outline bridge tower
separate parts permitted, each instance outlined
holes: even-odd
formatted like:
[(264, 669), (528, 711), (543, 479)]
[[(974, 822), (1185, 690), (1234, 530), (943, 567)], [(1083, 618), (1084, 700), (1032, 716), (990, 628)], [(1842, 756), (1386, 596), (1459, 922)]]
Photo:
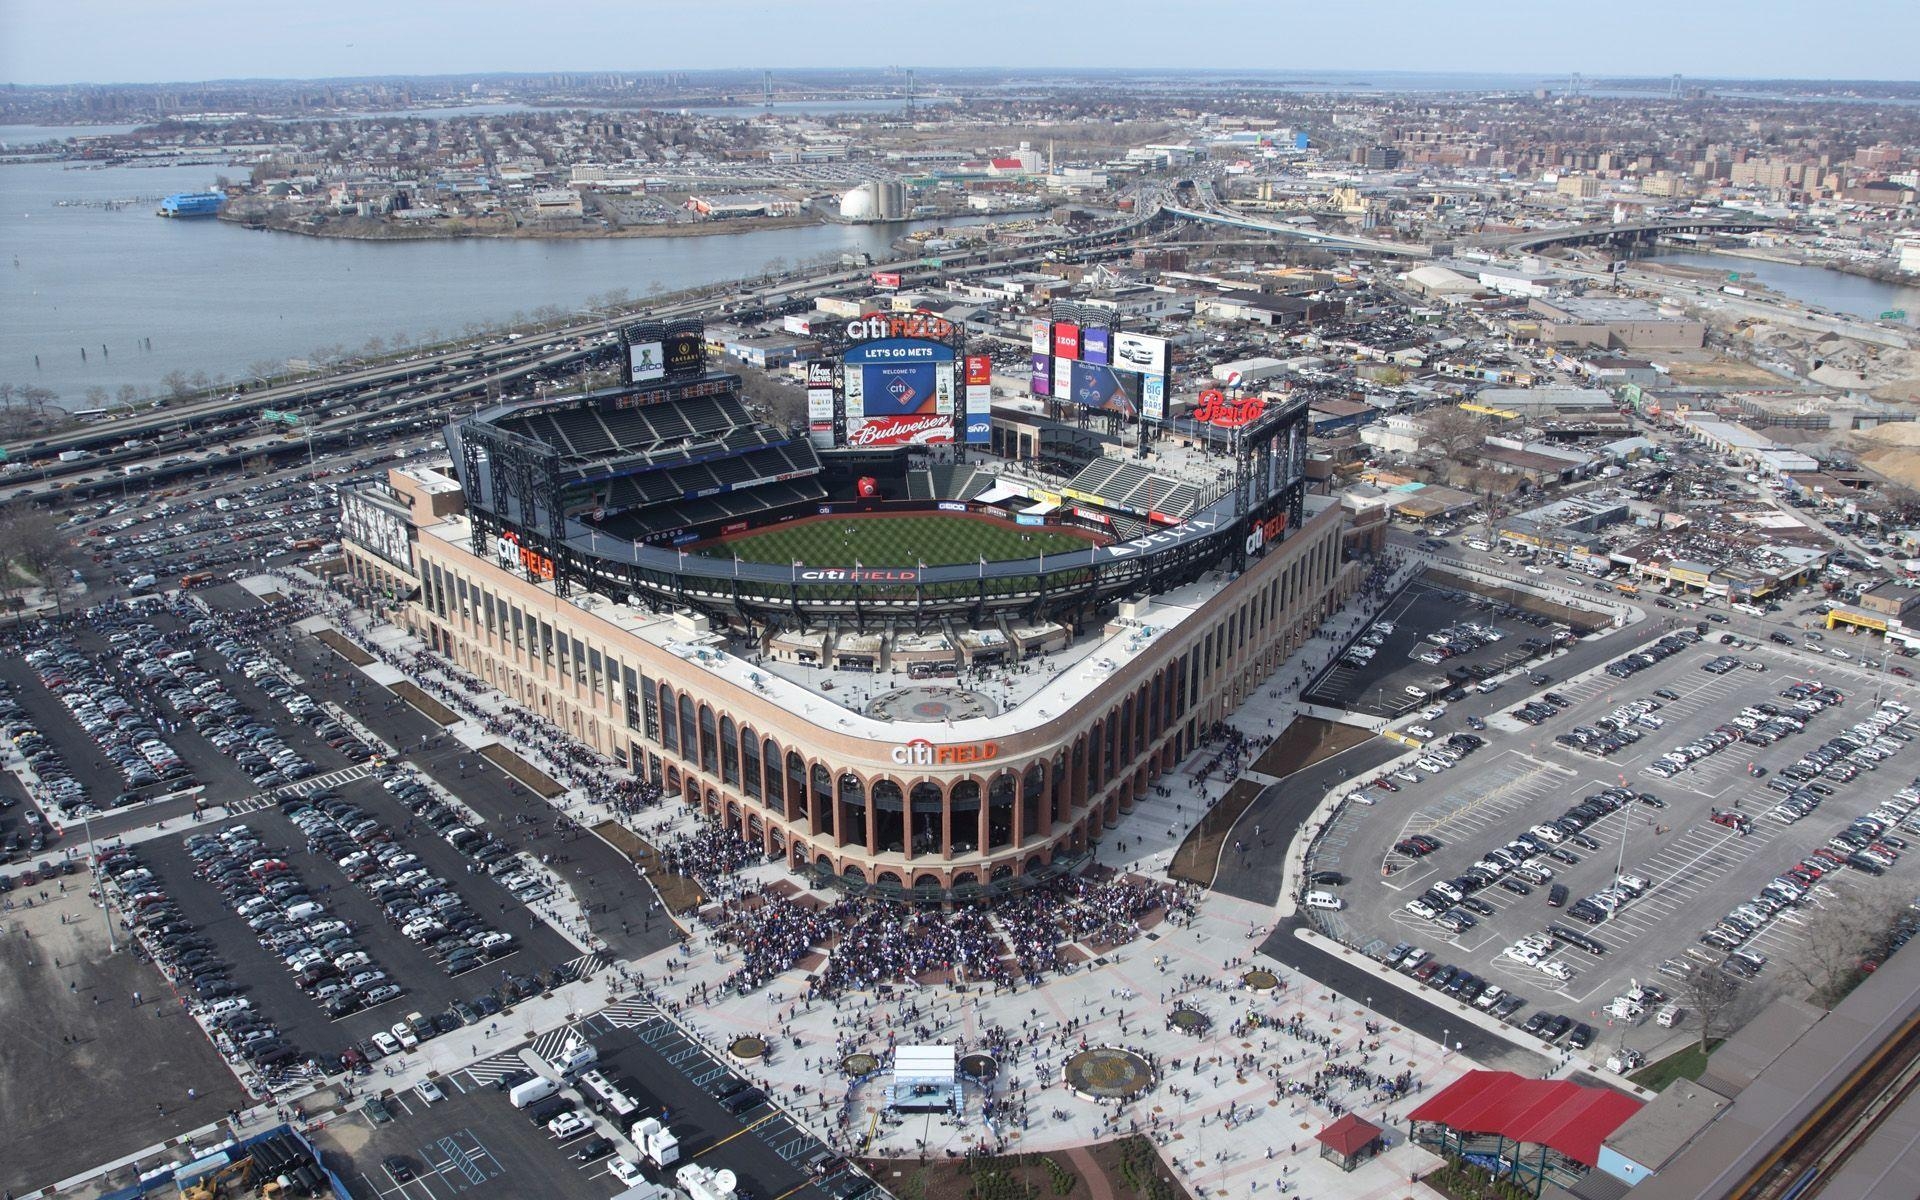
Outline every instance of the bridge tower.
[(1668, 95), (1670, 99), (1677, 99), (1681, 97), (1683, 91), (1681, 74), (1676, 73), (1671, 76)]
[(913, 69), (906, 69), (906, 114), (910, 122), (915, 117), (915, 85)]
[(774, 107), (773, 94), (773, 83), (770, 70), (763, 71), (763, 103), (766, 111), (772, 112)]

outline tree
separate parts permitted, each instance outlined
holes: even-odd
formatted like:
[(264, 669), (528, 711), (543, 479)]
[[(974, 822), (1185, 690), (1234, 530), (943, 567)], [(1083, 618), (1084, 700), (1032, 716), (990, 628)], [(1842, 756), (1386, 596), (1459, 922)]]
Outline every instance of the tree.
[(192, 388), (190, 379), (186, 372), (176, 369), (165, 374), (160, 382), (167, 388), (169, 397), (176, 400), (184, 400), (191, 394)]
[(0, 510), (0, 562), (6, 565), (8, 595), (20, 586), (15, 574), (33, 577), (48, 589), (58, 606), (62, 607), (65, 577), (77, 552), (49, 511), (19, 501)]
[(1485, 430), (1480, 418), (1457, 407), (1447, 407), (1424, 414), (1423, 423), (1427, 431), (1427, 443), (1445, 459), (1458, 462), (1469, 452), (1481, 445), (1485, 435)]
[(1779, 967), (1787, 976), (1806, 985), (1814, 1002), (1829, 1008), (1838, 1003), (1869, 971), (1867, 964), (1877, 964), (1891, 952), (1893, 938), (1912, 898), (1884, 880), (1876, 880), (1830, 899), (1806, 917), (1802, 937), (1791, 953), (1780, 957)]
[(1731, 1019), (1736, 1009), (1742, 1007), (1743, 989), (1741, 982), (1727, 971), (1714, 967), (1704, 967), (1690, 974), (1679, 987), (1686, 1006), (1696, 1014), (1699, 1020), (1701, 1053), (1707, 1052), (1710, 1040), (1719, 1031), (1730, 1029), (1734, 1023)]
[(131, 384), (123, 384), (116, 390), (116, 400), (122, 407), (132, 407), (138, 399), (140, 394), (138, 388)]

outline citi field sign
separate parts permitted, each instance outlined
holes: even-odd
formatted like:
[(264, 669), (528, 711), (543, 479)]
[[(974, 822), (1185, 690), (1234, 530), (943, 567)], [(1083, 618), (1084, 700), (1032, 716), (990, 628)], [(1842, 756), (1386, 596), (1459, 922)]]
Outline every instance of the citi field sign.
[(937, 746), (925, 739), (916, 739), (903, 745), (894, 746), (891, 750), (891, 759), (896, 765), (911, 766), (961, 765), (988, 761), (998, 757), (999, 749), (997, 742)]
[(913, 339), (949, 342), (954, 340), (956, 333), (954, 325), (945, 319), (929, 313), (916, 311), (905, 313), (869, 313), (848, 322), (844, 333), (850, 341), (863, 341), (883, 339)]

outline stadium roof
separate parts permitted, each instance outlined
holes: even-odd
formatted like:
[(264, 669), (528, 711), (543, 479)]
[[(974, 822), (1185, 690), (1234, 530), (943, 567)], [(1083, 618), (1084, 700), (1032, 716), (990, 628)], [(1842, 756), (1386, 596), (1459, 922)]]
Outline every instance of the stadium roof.
[(1545, 1145), (1586, 1166), (1596, 1166), (1601, 1142), (1644, 1105), (1642, 1101), (1612, 1089), (1584, 1087), (1567, 1081), (1536, 1080), (1505, 1071), (1471, 1071), (1409, 1114), (1409, 1120), (1441, 1123), (1464, 1133), (1496, 1134), (1518, 1142)]

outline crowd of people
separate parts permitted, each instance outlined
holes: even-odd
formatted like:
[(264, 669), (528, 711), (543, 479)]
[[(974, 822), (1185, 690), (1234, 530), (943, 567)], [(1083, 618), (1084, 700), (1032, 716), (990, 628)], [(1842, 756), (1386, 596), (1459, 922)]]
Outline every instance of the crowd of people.
[(951, 909), (917, 908), (874, 897), (847, 897), (815, 910), (764, 887), (708, 916), (707, 923), (717, 937), (739, 948), (743, 959), (725, 986), (743, 993), (767, 984), (815, 949), (828, 950), (827, 964), (808, 982), (808, 998), (827, 999), (888, 984), (937, 977), (991, 985), (995, 992), (1040, 984), (1050, 975), (1071, 969), (1074, 958), (1066, 949), (1077, 942), (1098, 953), (1137, 937), (1142, 920), (1159, 911), (1172, 921), (1191, 920), (1195, 901), (1183, 887), (1132, 878), (1062, 878), (1001, 898)]

